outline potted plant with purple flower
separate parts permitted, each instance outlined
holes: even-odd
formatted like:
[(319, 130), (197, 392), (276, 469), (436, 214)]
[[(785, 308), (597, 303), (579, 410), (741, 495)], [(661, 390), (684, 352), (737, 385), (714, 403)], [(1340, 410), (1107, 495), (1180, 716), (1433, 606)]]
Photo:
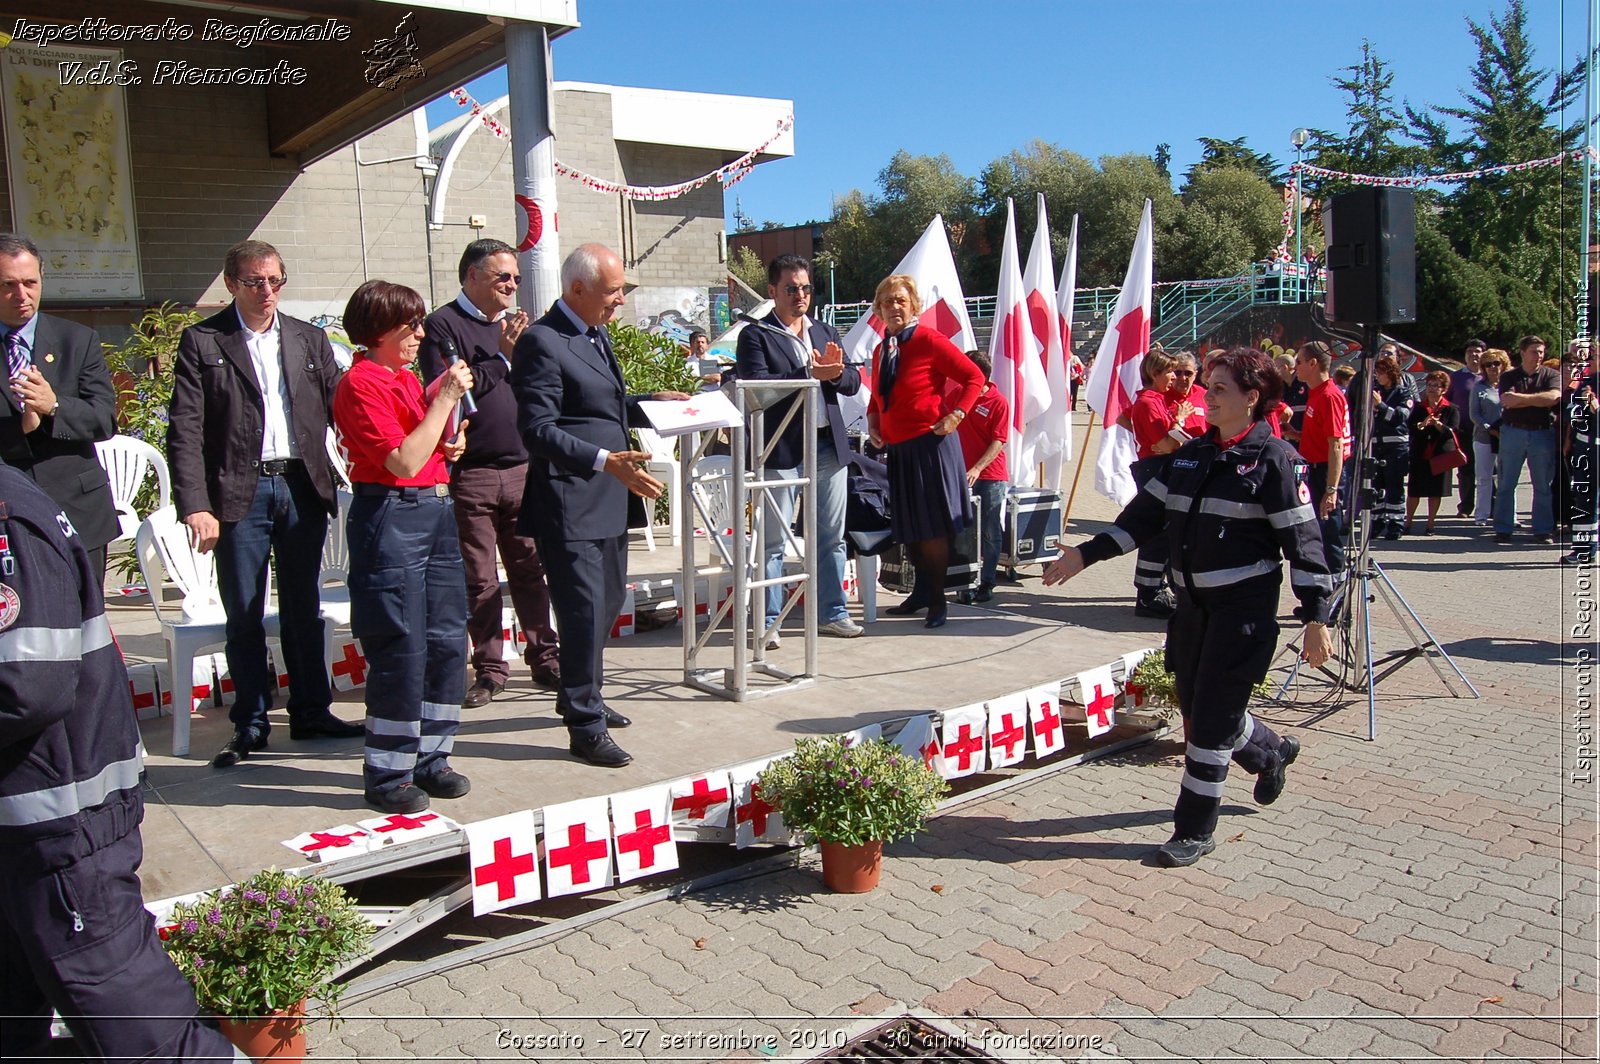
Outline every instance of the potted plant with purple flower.
[(366, 953), (374, 927), (339, 884), (320, 878), (302, 878), (274, 868), (260, 872), (240, 883), (175, 906), (169, 922), (159, 933), (169, 954), (194, 987), (200, 1005), (221, 1018), (224, 1033), (254, 1059), (298, 1060), (305, 1056), (305, 1008), (308, 997), (317, 996), (329, 1016), (336, 1017), (341, 984), (332, 978)]
[(834, 891), (856, 893), (873, 890), (879, 881), (883, 843), (919, 832), (947, 790), (947, 784), (920, 759), (883, 738), (851, 743), (840, 737), (797, 739), (794, 754), (772, 762), (762, 773), (758, 783), (762, 797), (780, 810), (786, 825), (819, 841), (825, 882)]

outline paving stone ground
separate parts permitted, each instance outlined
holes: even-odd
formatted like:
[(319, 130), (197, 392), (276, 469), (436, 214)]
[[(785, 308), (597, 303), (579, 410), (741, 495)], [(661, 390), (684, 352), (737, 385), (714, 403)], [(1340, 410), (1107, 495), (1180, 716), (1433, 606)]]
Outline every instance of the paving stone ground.
[[(316, 1059), (807, 1059), (878, 1017), (916, 1009), (1009, 1058), (1022, 1046), (1046, 1058), (1153, 1060), (1596, 1060), (1597, 825), (1589, 710), (1594, 681), (1579, 665), (1596, 585), (1555, 564), (1559, 552), (1522, 542), (1502, 548), (1462, 520), (1441, 520), (1439, 535), (1382, 545), (1384, 569), (1481, 691), (1482, 699), (1451, 699), (1425, 664), (1413, 662), (1379, 687), (1377, 742), (1367, 742), (1364, 699), (1318, 721), (1307, 707), (1262, 706), (1258, 714), (1304, 742), (1284, 797), (1270, 810), (1253, 806), (1248, 777), (1230, 779), (1217, 852), (1189, 870), (1158, 869), (1147, 856), (1168, 834), (1183, 749), (1173, 740), (1028, 782), (940, 817), (918, 838), (889, 847), (882, 887), (862, 897), (826, 893), (813, 857), (784, 872), (628, 912), (525, 951), (430, 977), (348, 1005), (344, 1025), (311, 1033)], [(1050, 598), (1052, 608), (1127, 602), (1130, 562), (1101, 565)], [(1374, 607), (1380, 651), (1401, 640), (1386, 608)], [(1103, 500), (1078, 502), (1089, 521), (1110, 516)]]

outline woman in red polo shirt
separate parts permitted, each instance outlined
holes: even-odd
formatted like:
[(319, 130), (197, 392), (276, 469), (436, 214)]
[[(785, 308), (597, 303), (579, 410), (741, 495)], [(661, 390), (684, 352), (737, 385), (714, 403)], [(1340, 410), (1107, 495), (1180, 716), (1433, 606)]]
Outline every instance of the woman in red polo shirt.
[(364, 790), (367, 803), (385, 813), (415, 813), (428, 807), (430, 797), (453, 798), (467, 794), (471, 783), (448, 765), (465, 689), (466, 592), (446, 463), (459, 457), (465, 446), (464, 429), (447, 439), (455, 404), (472, 388), (472, 372), (462, 360), (450, 367), (427, 398), (412, 367), (421, 341), (425, 304), (416, 290), (376, 279), (358, 287), (345, 309), (343, 324), (350, 338), (365, 348), (337, 386), (332, 413), (350, 458), (353, 499), (348, 517), (352, 634), (361, 640), (368, 664)]
[(868, 422), (873, 442), (887, 444), (892, 527), (895, 540), (906, 545), (917, 575), (912, 596), (887, 612), (905, 615), (927, 607), (926, 628), (937, 628), (946, 624), (945, 582), (952, 538), (974, 519), (956, 430), (979, 396), (983, 383), (982, 371), (936, 329), (917, 326), (922, 307), (914, 280), (906, 275), (891, 275), (878, 284), (873, 309), (885, 323), (884, 339), (875, 354)]

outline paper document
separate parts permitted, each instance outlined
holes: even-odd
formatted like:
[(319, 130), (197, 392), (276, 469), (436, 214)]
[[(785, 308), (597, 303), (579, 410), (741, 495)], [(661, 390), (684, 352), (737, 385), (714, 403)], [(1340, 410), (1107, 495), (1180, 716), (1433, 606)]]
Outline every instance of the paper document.
[(664, 437), (673, 437), (692, 432), (716, 428), (730, 428), (740, 425), (740, 416), (734, 404), (721, 392), (712, 391), (698, 394), (688, 400), (674, 401), (647, 400), (640, 403), (640, 407), (657, 432)]

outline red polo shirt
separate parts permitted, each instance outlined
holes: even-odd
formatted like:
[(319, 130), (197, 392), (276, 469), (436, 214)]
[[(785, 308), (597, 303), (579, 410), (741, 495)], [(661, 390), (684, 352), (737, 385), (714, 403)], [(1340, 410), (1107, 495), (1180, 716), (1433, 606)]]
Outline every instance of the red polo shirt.
[(1308, 395), (1299, 445), (1300, 454), (1313, 464), (1327, 464), (1329, 460), (1329, 443), (1336, 438), (1342, 441), (1342, 456), (1347, 459), (1351, 456), (1351, 432), (1348, 411), (1348, 401), (1343, 390), (1331, 379), (1311, 389)]
[(1193, 411), (1181, 427), (1190, 437), (1197, 437), (1204, 434), (1209, 427), (1206, 416), (1205, 388), (1197, 384), (1191, 386), (1188, 393), (1181, 398), (1170, 393), (1166, 396), (1168, 406), (1175, 416), (1178, 407), (1186, 401), (1192, 406)]
[(353, 483), (372, 483), (405, 487), (428, 487), (449, 482), (446, 460), (437, 448), (416, 476), (401, 480), (383, 466), (386, 459), (422, 421), (426, 413), (421, 383), (409, 367), (393, 372), (363, 354), (359, 355), (336, 389), (332, 410), (334, 422), (350, 458), (350, 476)]
[(1128, 416), (1136, 442), (1138, 458), (1142, 459), (1154, 456), (1154, 446), (1169, 434), (1175, 423), (1173, 415), (1175, 407), (1169, 405), (1164, 394), (1151, 388), (1143, 388), (1128, 411)]
[[(960, 422), (958, 433), (965, 467), (970, 470), (992, 442), (1004, 443), (1007, 439), (1010, 417), (1009, 404), (991, 380), (985, 386), (969, 415)], [(979, 480), (1008, 480), (1008, 468), (1004, 448), (979, 474)]]

